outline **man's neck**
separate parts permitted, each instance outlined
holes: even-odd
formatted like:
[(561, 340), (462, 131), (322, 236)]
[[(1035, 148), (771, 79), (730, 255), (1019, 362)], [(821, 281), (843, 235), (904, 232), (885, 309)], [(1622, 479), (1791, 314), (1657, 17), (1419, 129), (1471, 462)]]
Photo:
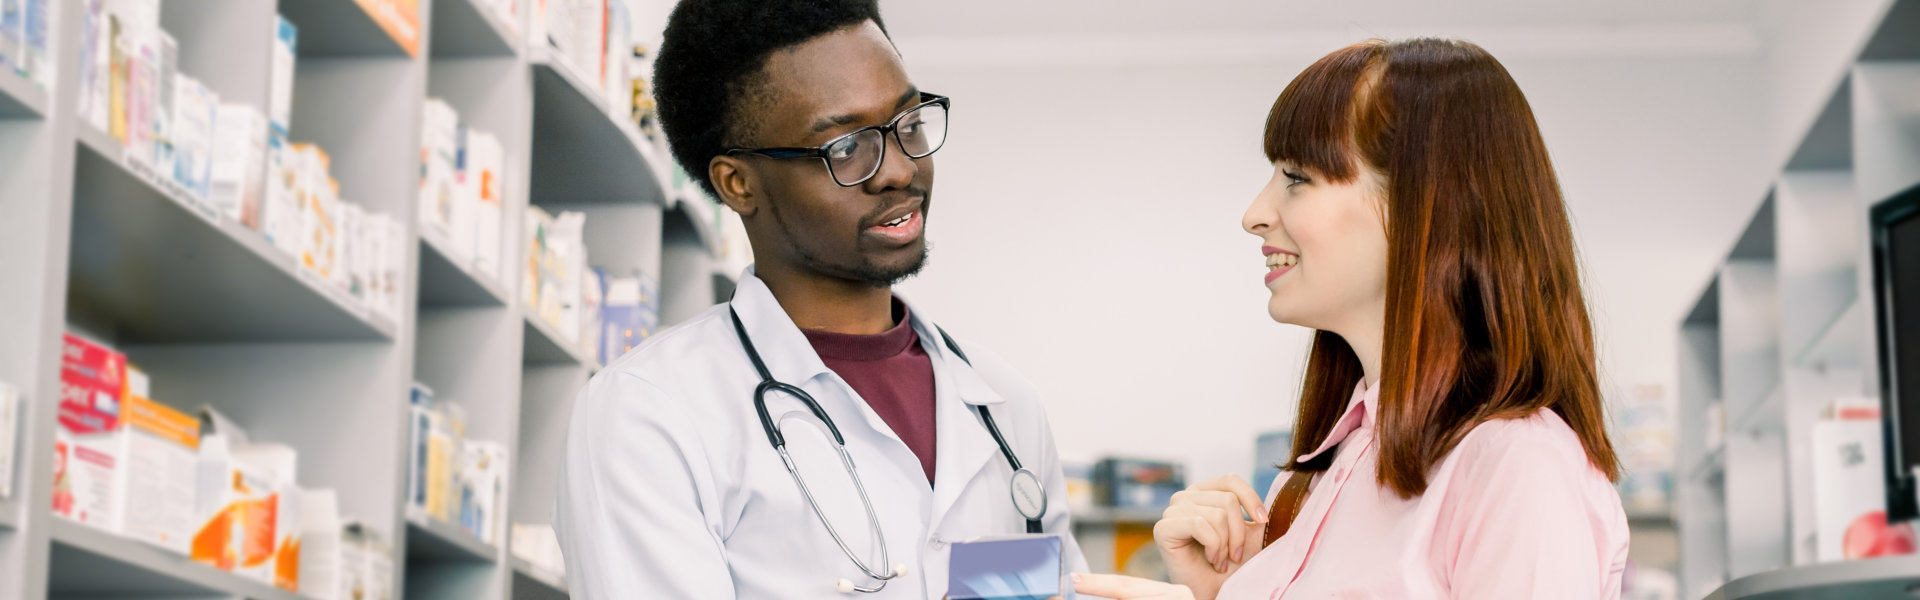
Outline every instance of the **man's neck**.
[(782, 308), (799, 329), (843, 334), (870, 335), (883, 333), (895, 327), (891, 288), (875, 287), (858, 282), (807, 274), (785, 273), (767, 273), (760, 276)]

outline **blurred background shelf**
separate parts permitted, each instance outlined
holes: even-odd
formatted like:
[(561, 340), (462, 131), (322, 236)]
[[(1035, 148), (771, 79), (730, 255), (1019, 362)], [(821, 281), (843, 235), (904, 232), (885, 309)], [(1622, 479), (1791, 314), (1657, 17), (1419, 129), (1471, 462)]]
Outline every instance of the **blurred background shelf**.
[(106, 597), (129, 596), (226, 597), (259, 600), (296, 600), (299, 596), (268, 584), (193, 561), (183, 555), (62, 519), (53, 519), (51, 529), (53, 547), (48, 586), (50, 595), (56, 597)]
[(518, 57), (521, 52), (520, 38), (515, 29), (493, 10), (481, 5), (484, 0), (438, 0), (432, 3), (432, 30), (430, 53), (437, 58), (504, 57)]
[(0, 119), (40, 118), (46, 116), (48, 97), (47, 92), (31, 81), (19, 75), (10, 69), (0, 68)]
[(1150, 526), (1158, 522), (1164, 511), (1156, 509), (1126, 509), (1106, 507), (1094, 507), (1088, 510), (1075, 513), (1073, 519), (1075, 526), (1145, 525)]
[(269, 340), (392, 340), (395, 325), (379, 317), (345, 291), (297, 265), (294, 257), (274, 248), (264, 235), (198, 207), (178, 185), (157, 182), (149, 170), (128, 164), (119, 143), (91, 127), (78, 126), (80, 150), (76, 159), (70, 300), (78, 322), (113, 327), (120, 342), (264, 341)]
[(1920, 555), (1856, 560), (1800, 566), (1765, 572), (1733, 580), (1707, 596), (1707, 600), (1819, 600), (1899, 598), (1913, 597), (1909, 590), (1920, 583)]
[(1856, 297), (1815, 339), (1794, 361), (1796, 366), (1807, 367), (1837, 367), (1856, 366), (1861, 364), (1861, 353), (1867, 328), (1866, 303)]
[(463, 265), (448, 248), (449, 244), (440, 237), (423, 231), (421, 237), (419, 301), (423, 307), (472, 307), (477, 306), (494, 307), (507, 305), (507, 295), (500, 284), (492, 278), (476, 271), (469, 265)]
[(565, 341), (553, 326), (533, 314), (529, 310), (525, 316), (525, 329), (523, 363), (529, 365), (543, 365), (572, 363), (591, 369), (597, 369), (601, 367), (598, 362), (576, 343)]
[(536, 45), (530, 54), (534, 72), (534, 137), (531, 168), (539, 184), (533, 187), (531, 201), (534, 205), (648, 202), (665, 205), (667, 201), (660, 170), (666, 166), (653, 153), (650, 145), (626, 116), (612, 114), (601, 97), (603, 93), (578, 73), (574, 67), (542, 45)]
[(513, 598), (518, 599), (568, 599), (569, 595), (564, 581), (536, 568), (527, 561), (518, 557), (511, 557), (509, 561), (513, 572)]
[(468, 563), (485, 564), (495, 562), (498, 548), (487, 544), (455, 525), (432, 519), (409, 517), (407, 523), (406, 559), (410, 562), (437, 563)]
[(279, 13), (298, 28), (297, 54), (302, 58), (384, 58), (407, 59), (412, 53), (381, 26), (380, 22), (358, 2), (347, 0), (316, 1), (312, 0), (283, 0), (278, 3)]

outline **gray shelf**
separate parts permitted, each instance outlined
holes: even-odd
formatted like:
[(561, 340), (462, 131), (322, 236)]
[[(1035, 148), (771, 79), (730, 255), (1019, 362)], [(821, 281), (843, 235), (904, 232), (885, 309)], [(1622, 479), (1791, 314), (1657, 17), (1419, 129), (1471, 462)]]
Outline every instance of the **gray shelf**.
[(300, 596), (268, 584), (193, 561), (185, 556), (151, 545), (60, 518), (53, 518), (50, 524), (53, 543), (48, 589), (52, 597), (138, 595), (146, 597), (167, 596), (222, 596), (260, 600), (295, 600)]
[(1643, 512), (1628, 512), (1627, 516), (1630, 528), (1635, 529), (1672, 529), (1678, 526), (1674, 517), (1670, 512), (1660, 512), (1647, 511)]
[(1857, 298), (1837, 316), (1794, 361), (1796, 366), (1807, 367), (1821, 366), (1832, 367), (1848, 367), (1861, 365), (1861, 353), (1865, 344), (1866, 324), (1866, 303)]
[(1837, 562), (1795, 567), (1765, 572), (1733, 580), (1707, 596), (1708, 600), (1832, 600), (1863, 598), (1907, 598), (1909, 588), (1920, 584), (1920, 556), (1894, 557)]
[(431, 22), (433, 32), (430, 42), (430, 56), (437, 58), (502, 57), (514, 57), (520, 54), (519, 38), (495, 11), (482, 7), (479, 0), (438, 0), (433, 3)]
[(571, 363), (592, 369), (600, 368), (596, 357), (591, 356), (583, 349), (578, 348), (576, 344), (565, 341), (552, 326), (531, 313), (529, 309), (524, 316), (525, 325), (523, 363), (530, 365), (543, 365)]
[(42, 118), (47, 112), (47, 92), (32, 81), (20, 76), (10, 68), (0, 68), (0, 119), (33, 119)]
[(534, 76), (534, 128), (532, 157), (533, 188), (530, 200), (534, 205), (651, 202), (663, 205), (669, 203), (658, 168), (664, 166), (629, 119), (611, 114), (599, 91), (564, 61), (552, 56), (543, 44), (529, 48)]
[(1121, 525), (1138, 525), (1151, 526), (1158, 522), (1163, 514), (1164, 510), (1134, 509), (1123, 509), (1108, 507), (1095, 507), (1089, 510), (1075, 512), (1072, 519), (1075, 527)]
[(75, 127), (79, 140), (75, 168), (75, 192), (68, 305), (74, 314), (111, 325), (120, 343), (149, 342), (345, 340), (392, 340), (396, 329), (346, 292), (298, 266), (294, 258), (272, 247), (262, 234), (210, 212), (174, 183), (128, 163), (118, 142), (84, 123)]
[(550, 599), (555, 600), (569, 598), (565, 582), (535, 568), (525, 559), (514, 556), (509, 559), (513, 574), (513, 589), (512, 598), (519, 600), (532, 599), (541, 600)]
[(1703, 455), (1699, 462), (1687, 471), (1687, 478), (1691, 481), (1700, 480), (1707, 477), (1723, 474), (1725, 467), (1725, 446), (1722, 444)]
[(492, 564), (496, 561), (497, 547), (487, 544), (455, 525), (431, 519), (420, 519), (409, 516), (407, 524), (406, 560), (410, 563), (461, 563)]
[(436, 235), (423, 231), (421, 235), (419, 302), (421, 306), (430, 308), (451, 307), (494, 307), (507, 305), (506, 293), (494, 279), (473, 270), (470, 265), (461, 264), (447, 248), (448, 243)]
[[(18, 520), (18, 501), (19, 491), (15, 490), (15, 496), (0, 501), (0, 531), (11, 531), (19, 528)], [(15, 469), (21, 471), (26, 469)]]
[(686, 207), (685, 203), (705, 200), (682, 200), (666, 212), (670, 216), (676, 216), (688, 228), (693, 231), (710, 256), (717, 256), (719, 245), (718, 235), (710, 219), (713, 215), (710, 211), (704, 212), (699, 209)]
[(300, 58), (409, 58), (410, 54), (369, 14), (357, 3), (350, 0), (282, 0), (278, 3), (279, 13), (298, 28), (297, 53)]

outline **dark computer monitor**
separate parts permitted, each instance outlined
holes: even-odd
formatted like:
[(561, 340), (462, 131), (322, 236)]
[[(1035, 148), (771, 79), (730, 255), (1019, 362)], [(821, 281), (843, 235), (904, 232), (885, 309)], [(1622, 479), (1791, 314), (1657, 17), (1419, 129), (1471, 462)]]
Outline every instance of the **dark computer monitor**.
[(1920, 517), (1920, 508), (1916, 502), (1916, 467), (1920, 467), (1920, 186), (1915, 186), (1873, 206), (1870, 212), (1870, 234), (1872, 238), (1873, 303), (1884, 438), (1884, 462), (1889, 522), (1902, 522)]

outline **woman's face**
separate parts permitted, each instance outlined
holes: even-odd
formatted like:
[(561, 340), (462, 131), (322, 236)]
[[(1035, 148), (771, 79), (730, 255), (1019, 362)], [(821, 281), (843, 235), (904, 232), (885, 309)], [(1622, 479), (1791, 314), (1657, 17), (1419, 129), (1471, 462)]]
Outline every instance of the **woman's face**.
[(1387, 245), (1381, 199), (1382, 179), (1370, 168), (1362, 167), (1356, 181), (1336, 184), (1286, 161), (1276, 162), (1272, 177), (1243, 216), (1243, 229), (1261, 239), (1267, 267), (1263, 277), (1271, 295), (1268, 305), (1269, 315), (1277, 321), (1349, 336), (1380, 327), (1384, 320)]

